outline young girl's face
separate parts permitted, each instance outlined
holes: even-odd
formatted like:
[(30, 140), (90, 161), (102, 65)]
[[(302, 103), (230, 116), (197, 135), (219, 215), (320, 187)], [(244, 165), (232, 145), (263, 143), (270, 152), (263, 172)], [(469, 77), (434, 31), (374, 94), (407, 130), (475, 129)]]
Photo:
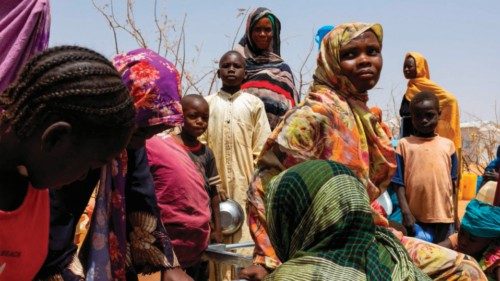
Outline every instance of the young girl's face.
[(412, 79), (416, 78), (417, 72), (416, 63), (414, 58), (410, 56), (409, 56), (405, 59), (403, 67), (403, 72), (406, 79)]
[(272, 25), (272, 24), (269, 18), (265, 17), (259, 20), (254, 26), (251, 31), (251, 39), (252, 41), (259, 50), (268, 50), (272, 41), (273, 36)]
[(375, 86), (379, 79), (382, 66), (381, 46), (375, 34), (371, 31), (367, 31), (353, 39), (347, 44), (341, 47), (339, 52), (341, 73), (345, 75), (359, 92), (365, 92)]

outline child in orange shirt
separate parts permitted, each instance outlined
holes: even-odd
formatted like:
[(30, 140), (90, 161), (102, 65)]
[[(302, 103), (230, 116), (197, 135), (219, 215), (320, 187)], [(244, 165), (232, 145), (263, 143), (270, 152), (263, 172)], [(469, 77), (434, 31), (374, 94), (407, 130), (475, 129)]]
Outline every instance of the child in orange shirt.
[(439, 101), (433, 93), (427, 92), (422, 92), (415, 95), (410, 104), (411, 116), (415, 134), (401, 139), (396, 150), (398, 167), (397, 172), (392, 181), (396, 187), (396, 191), (403, 215), (403, 223), (406, 227), (409, 234), (417, 234), (417, 237), (435, 243), (445, 240), (454, 230), (453, 224), (456, 220), (456, 215), (454, 215), (453, 196), (456, 184), (458, 159), (453, 142), (445, 138), (438, 136), (435, 132), (440, 114)]

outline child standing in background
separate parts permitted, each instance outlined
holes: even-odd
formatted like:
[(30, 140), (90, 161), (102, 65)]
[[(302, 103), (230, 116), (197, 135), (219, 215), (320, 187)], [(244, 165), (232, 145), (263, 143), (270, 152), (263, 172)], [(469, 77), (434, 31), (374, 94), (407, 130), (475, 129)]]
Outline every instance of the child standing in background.
[[(213, 150), (222, 183), (221, 193), (237, 202), (244, 207), (246, 202), (248, 186), (254, 171), (255, 160), (259, 155), (266, 140), (271, 132), (263, 103), (259, 98), (240, 89), (242, 83), (245, 77), (245, 61), (241, 54), (235, 51), (229, 51), (222, 56), (219, 63), (218, 77), (222, 80), (222, 89), (217, 93), (206, 97), (210, 111), (210, 120), (207, 131), (204, 136), (209, 147)], [(242, 228), (230, 237), (224, 237), (225, 243), (234, 243), (252, 241), (248, 228), (245, 223)]]
[(437, 243), (446, 239), (453, 230), (453, 223), (458, 221), (454, 214), (453, 195), (455, 189), (457, 176), (457, 156), (453, 142), (436, 134), (435, 132), (440, 114), (438, 98), (431, 92), (421, 92), (414, 96), (410, 104), (410, 111), (415, 134), (401, 139), (396, 150), (398, 166), (396, 174), (392, 180), (396, 187), (396, 191), (403, 215), (403, 224), (408, 228), (409, 234), (414, 233), (416, 223), (420, 226), (425, 233), (432, 237), (430, 242)]
[[(205, 99), (200, 95), (187, 95), (182, 98), (181, 103), (184, 116), (184, 123), (181, 133), (173, 136), (174, 140), (185, 149), (187, 153), (205, 177), (207, 191), (210, 198), (210, 205), (212, 213), (211, 234), (211, 240), (217, 243), (222, 243), (222, 236), (220, 220), (220, 213), (219, 204), (221, 200), (219, 194), (219, 189), (221, 182), (217, 169), (214, 155), (211, 149), (201, 143), (198, 139), (207, 129), (209, 122), (209, 106)], [(187, 268), (186, 271), (194, 280), (207, 280), (208, 276), (208, 262), (202, 262), (198, 265)]]
[(201, 143), (198, 139), (207, 129), (209, 122), (209, 106), (205, 99), (200, 95), (187, 95), (182, 98), (181, 103), (184, 116), (184, 124), (181, 133), (173, 137), (185, 148), (191, 158), (200, 169), (203, 175), (205, 175), (208, 186), (208, 192), (211, 202), (213, 231), (212, 236), (217, 243), (222, 243), (222, 237), (220, 219), (219, 204), (221, 200), (219, 193), (219, 187), (222, 182), (218, 173), (214, 155), (211, 149)]

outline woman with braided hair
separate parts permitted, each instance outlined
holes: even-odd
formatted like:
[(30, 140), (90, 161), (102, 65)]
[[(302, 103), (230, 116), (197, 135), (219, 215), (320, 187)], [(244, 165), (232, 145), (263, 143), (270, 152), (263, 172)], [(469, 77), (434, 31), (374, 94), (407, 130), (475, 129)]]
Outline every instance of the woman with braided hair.
[(135, 112), (132, 101), (118, 73), (105, 57), (89, 49), (71, 46), (62, 46), (49, 49), (32, 58), (22, 69), (16, 81), (0, 94), (0, 106), (3, 111), (0, 118), (0, 280), (32, 280), (44, 261), (48, 246), (49, 220), (49, 188), (57, 188), (86, 176), (89, 170), (103, 166), (120, 153), (127, 144), (133, 130)]
[[(135, 129), (126, 149), (100, 170), (90, 171), (85, 179), (72, 183), (62, 189), (51, 191), (51, 214), (49, 253), (42, 268), (36, 276), (37, 280), (94, 280), (98, 281), (111, 280), (138, 280), (138, 274), (149, 274), (154, 272), (163, 271), (161, 280), (173, 280), (177, 281), (192, 280), (181, 268), (170, 239), (161, 221), (153, 182), (144, 145), (146, 139), (166, 129), (182, 124), (183, 117), (180, 102), (180, 84), (179, 75), (174, 65), (153, 51), (141, 48), (115, 57), (112, 62), (121, 76), (122, 81), (129, 91), (136, 112), (135, 121)], [(96, 198), (87, 235), (79, 251), (73, 240), (78, 221), (84, 211), (94, 189), (96, 189)]]

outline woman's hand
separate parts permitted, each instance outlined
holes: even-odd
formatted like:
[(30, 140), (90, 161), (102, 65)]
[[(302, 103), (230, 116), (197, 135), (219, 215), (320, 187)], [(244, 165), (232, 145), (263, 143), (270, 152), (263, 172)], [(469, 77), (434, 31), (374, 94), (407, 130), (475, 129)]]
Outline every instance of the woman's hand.
[(179, 267), (177, 268), (176, 268), (164, 271), (162, 273), (161, 281), (194, 281), (192, 278)]
[(252, 281), (260, 281), (264, 279), (268, 274), (268, 272), (263, 266), (259, 265), (253, 265), (248, 267), (241, 270), (238, 277), (241, 279), (244, 279)]

